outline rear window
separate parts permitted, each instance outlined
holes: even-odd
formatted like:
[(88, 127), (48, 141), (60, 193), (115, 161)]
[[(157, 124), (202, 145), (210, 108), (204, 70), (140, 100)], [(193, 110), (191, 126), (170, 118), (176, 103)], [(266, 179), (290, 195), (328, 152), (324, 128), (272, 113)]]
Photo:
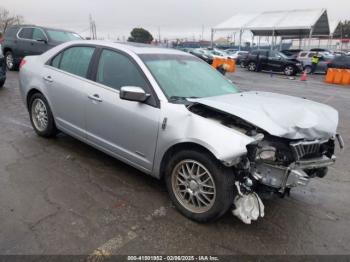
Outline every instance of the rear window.
[(19, 33), (18, 36), (23, 39), (32, 39), (33, 29), (34, 28), (22, 28)]
[(86, 78), (91, 59), (93, 55), (95, 48), (93, 47), (72, 47), (64, 51), (62, 55), (60, 54), (55, 57), (51, 65), (57, 67), (62, 70), (75, 75)]

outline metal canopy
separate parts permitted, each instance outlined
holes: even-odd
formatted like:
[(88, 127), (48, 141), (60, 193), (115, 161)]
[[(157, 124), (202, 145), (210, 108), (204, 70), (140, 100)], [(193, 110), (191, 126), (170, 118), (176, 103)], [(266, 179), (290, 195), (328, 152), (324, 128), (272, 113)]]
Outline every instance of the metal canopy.
[(330, 30), (328, 18), (327, 9), (307, 9), (303, 10), (277, 11), (264, 12), (260, 14), (237, 14), (212, 29), (214, 31), (219, 31), (230, 30), (234, 31), (239, 30), (249, 30), (256, 36), (280, 36), (284, 37), (293, 36), (297, 36), (301, 37), (310, 35), (310, 34), (319, 36), (322, 35), (330, 35)]

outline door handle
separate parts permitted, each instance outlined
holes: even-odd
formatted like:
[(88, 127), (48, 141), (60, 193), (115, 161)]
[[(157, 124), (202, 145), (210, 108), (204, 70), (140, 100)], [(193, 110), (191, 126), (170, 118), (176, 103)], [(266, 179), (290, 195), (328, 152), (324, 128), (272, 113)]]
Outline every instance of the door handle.
[(53, 80), (51, 76), (50, 76), (43, 77), (44, 80), (51, 83), (52, 81), (53, 83)]
[(101, 102), (103, 101), (98, 94), (93, 94), (95, 95), (89, 95), (88, 97), (89, 99), (94, 101)]

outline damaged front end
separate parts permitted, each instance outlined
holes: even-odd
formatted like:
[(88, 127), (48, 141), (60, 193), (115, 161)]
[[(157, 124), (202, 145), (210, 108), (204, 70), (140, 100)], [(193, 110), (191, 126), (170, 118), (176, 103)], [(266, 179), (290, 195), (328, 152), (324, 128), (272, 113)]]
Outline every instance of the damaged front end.
[[(261, 137), (260, 141), (257, 141), (247, 146), (248, 153), (235, 168), (239, 183), (235, 186), (245, 193), (239, 193), (234, 201), (235, 207), (233, 213), (244, 222), (250, 224), (251, 220), (255, 220), (259, 217), (255, 215), (259, 210), (263, 210), (260, 198), (255, 201), (254, 204), (250, 204), (251, 208), (250, 217), (243, 217), (242, 212), (237, 212), (242, 209), (242, 203), (244, 200), (251, 199), (253, 194), (257, 193), (261, 196), (274, 194), (275, 193), (281, 196), (289, 195), (291, 188), (299, 186), (306, 186), (311, 178), (318, 177), (322, 178), (327, 174), (328, 166), (333, 165), (336, 159), (334, 154), (336, 138), (320, 140), (318, 139), (311, 141), (300, 140), (296, 141), (267, 135)], [(340, 135), (338, 140), (341, 148), (343, 147)], [(260, 216), (263, 216), (263, 212), (260, 212)]]
[(327, 174), (329, 166), (334, 164), (336, 160), (334, 153), (336, 140), (343, 149), (343, 142), (340, 135), (324, 139), (310, 139), (310, 137), (297, 139), (272, 135), (266, 131), (248, 122), (241, 118), (213, 108), (200, 104), (193, 104), (188, 108), (193, 113), (220, 123), (241, 133), (254, 139), (254, 142), (246, 145), (247, 154), (238, 158), (233, 167), (236, 181), (235, 186), (236, 196), (234, 200), (234, 205), (233, 214), (245, 223), (250, 224), (252, 220), (256, 220), (260, 217), (264, 217), (264, 206), (260, 197), (270, 196), (276, 194), (282, 197), (289, 195), (291, 188), (299, 186), (306, 186), (309, 182), (311, 178), (317, 177), (322, 178)]

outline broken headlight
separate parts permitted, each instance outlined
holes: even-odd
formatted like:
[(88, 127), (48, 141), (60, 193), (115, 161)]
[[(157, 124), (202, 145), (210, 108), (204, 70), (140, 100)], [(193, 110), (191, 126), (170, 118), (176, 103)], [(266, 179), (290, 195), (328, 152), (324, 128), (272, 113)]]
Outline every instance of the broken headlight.
[(272, 147), (268, 146), (270, 147), (264, 147), (260, 149), (258, 149), (256, 157), (256, 160), (269, 161), (274, 162), (272, 161), (276, 161), (276, 148)]

